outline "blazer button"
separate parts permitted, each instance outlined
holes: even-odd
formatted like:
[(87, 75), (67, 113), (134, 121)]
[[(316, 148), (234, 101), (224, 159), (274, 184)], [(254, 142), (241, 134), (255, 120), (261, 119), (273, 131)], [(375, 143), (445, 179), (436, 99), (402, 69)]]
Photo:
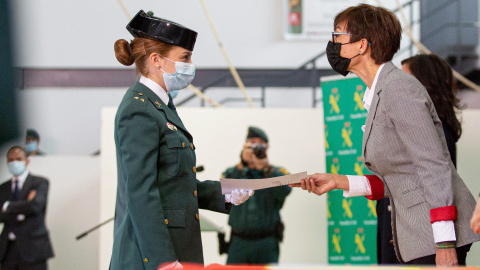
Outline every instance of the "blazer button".
[(390, 206), (389, 204), (387, 208), (389, 212), (391, 212), (391, 208), (392, 210), (391, 205)]
[(198, 212), (195, 216), (196, 220), (199, 220), (199, 215)]
[(195, 174), (197, 172), (196, 168), (197, 167), (193, 166), (192, 170)]
[(367, 166), (371, 166), (371, 163), (369, 162), (365, 162), (366, 167)]
[(165, 219), (165, 224), (168, 225), (169, 223), (168, 219)]
[(197, 197), (198, 193), (196, 189), (193, 193), (194, 197)]
[(186, 147), (185, 146), (185, 142), (182, 142), (182, 148)]
[(192, 149), (193, 151), (194, 148), (192, 143), (190, 143), (190, 149)]
[(149, 259), (147, 258), (145, 258), (143, 259), (144, 263), (148, 263), (149, 261)]

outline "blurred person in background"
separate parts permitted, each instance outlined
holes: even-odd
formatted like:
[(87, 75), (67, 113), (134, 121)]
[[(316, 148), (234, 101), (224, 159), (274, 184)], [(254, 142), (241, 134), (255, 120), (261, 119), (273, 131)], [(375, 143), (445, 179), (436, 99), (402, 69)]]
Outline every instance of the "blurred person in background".
[(7, 163), (9, 171), (12, 175), (12, 178), (0, 185), (0, 206), (2, 206), (0, 214), (0, 222), (4, 224), (3, 230), (0, 236), (0, 261), (2, 270), (42, 270), (47, 269), (47, 259), (54, 256), (47, 228), (45, 222), (49, 185), (48, 180), (42, 177), (32, 175), (28, 169), (29, 160), (24, 149), (18, 146), (12, 146), (7, 153)]
[(41, 156), (45, 155), (45, 153), (39, 149), (40, 142), (40, 138), (39, 134), (36, 130), (32, 129), (27, 129), (25, 140), (26, 145), (25, 148), (26, 151), (28, 156)]
[[(228, 252), (227, 264), (263, 264), (278, 263), (279, 255), (279, 244), (283, 239), (284, 226), (280, 216), (280, 211), (287, 197), (291, 191), (291, 188), (287, 186), (281, 186), (265, 189), (257, 190), (254, 196), (241, 205), (232, 207), (229, 218), (229, 224), (232, 228)], [(241, 153), (241, 161), (235, 166), (229, 168), (223, 173), (222, 178), (241, 179), (260, 179), (281, 176), (288, 174), (286, 168), (270, 165), (267, 152), (269, 139), (266, 134), (262, 129), (252, 126), (248, 128), (246, 142)]]

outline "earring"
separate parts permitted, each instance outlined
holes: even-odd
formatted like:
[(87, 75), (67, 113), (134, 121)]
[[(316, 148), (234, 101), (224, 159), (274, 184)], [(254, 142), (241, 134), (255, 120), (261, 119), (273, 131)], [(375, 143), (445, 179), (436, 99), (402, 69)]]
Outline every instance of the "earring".
[(155, 66), (158, 68), (160, 68), (160, 65)]
[(361, 50), (360, 51), (359, 49), (358, 54), (361, 54)]

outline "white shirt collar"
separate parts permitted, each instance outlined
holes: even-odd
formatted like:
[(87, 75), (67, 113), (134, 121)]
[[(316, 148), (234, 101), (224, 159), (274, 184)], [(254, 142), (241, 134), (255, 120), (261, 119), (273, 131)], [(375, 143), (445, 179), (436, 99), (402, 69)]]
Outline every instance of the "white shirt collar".
[(376, 86), (379, 75), (380, 74), (383, 67), (384, 67), (385, 63), (381, 64), (375, 76), (374, 80), (372, 84), (372, 88), (370, 90), (367, 86), (363, 99), (364, 108), (368, 111), (372, 102), (373, 99)]
[(13, 193), (15, 185), (14, 179), (18, 179), (18, 186), (19, 190), (21, 190), (26, 179), (29, 173), (29, 171), (27, 168), (22, 175), (12, 177), (12, 180), (11, 187)]
[(139, 80), (139, 82), (143, 84), (155, 93), (165, 104), (166, 105), (168, 105), (169, 101), (169, 97), (166, 91), (158, 84), (152, 80), (146, 77), (142, 76), (141, 76)]

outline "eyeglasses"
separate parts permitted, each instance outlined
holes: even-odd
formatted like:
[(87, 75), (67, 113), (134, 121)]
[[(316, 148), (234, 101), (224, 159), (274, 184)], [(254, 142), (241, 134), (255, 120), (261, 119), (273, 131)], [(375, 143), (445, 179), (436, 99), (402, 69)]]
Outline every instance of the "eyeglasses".
[(332, 32), (332, 42), (335, 43), (335, 40), (341, 35), (351, 35), (350, 33), (334, 32)]

